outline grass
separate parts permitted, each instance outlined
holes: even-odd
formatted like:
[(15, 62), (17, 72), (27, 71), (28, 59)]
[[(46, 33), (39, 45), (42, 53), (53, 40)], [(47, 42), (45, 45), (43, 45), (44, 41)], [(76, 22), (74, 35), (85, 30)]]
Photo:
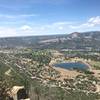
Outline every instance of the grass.
[(98, 61), (91, 61), (89, 62), (94, 69), (99, 70), (100, 70), (100, 62)]

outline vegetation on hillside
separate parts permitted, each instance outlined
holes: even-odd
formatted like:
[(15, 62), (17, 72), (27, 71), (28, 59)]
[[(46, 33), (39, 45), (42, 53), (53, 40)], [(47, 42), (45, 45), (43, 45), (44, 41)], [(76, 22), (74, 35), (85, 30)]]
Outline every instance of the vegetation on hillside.
[[(8, 90), (9, 92), (11, 88), (16, 85), (20, 85), (25, 86), (25, 88), (27, 91), (31, 99), (32, 100), (85, 100), (99, 100), (100, 98), (100, 96), (98, 92), (96, 92), (97, 88), (96, 85), (99, 84), (99, 78), (95, 77), (93, 72), (87, 71), (84, 72), (80, 71), (81, 75), (79, 75), (75, 78), (67, 79), (67, 77), (63, 80), (58, 80), (59, 76), (60, 78), (60, 73), (57, 71), (51, 66), (49, 64), (52, 59), (60, 59), (61, 56), (56, 56), (55, 58), (51, 50), (39, 50), (37, 51), (31, 50), (27, 52), (26, 51), (21, 53), (0, 53), (0, 97), (4, 99), (0, 99), (2, 100), (9, 100)], [(64, 60), (67, 61), (68, 59), (72, 59), (73, 56), (71, 55), (76, 53), (78, 52), (71, 53), (73, 52), (64, 52)], [(66, 57), (66, 54), (68, 54), (68, 57)], [(79, 57), (80, 58), (83, 56)], [(90, 59), (89, 57), (88, 59)], [(92, 57), (91, 59), (93, 59)], [(69, 56), (70, 55), (72, 56)]]

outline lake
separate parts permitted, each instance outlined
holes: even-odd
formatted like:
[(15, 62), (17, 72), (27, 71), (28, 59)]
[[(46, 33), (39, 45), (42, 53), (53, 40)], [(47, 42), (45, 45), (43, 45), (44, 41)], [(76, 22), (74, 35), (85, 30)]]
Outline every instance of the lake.
[(66, 63), (58, 63), (53, 65), (56, 67), (58, 67), (68, 69), (70, 70), (73, 69), (85, 70), (89, 69), (88, 65), (85, 64), (81, 62), (68, 62)]

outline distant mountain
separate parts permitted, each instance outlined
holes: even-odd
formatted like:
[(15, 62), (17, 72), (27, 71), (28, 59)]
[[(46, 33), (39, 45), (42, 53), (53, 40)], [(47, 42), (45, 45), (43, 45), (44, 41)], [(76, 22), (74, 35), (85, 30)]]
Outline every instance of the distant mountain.
[(69, 35), (68, 37), (72, 38), (76, 38), (80, 36), (81, 33), (77, 32), (74, 32), (70, 34)]
[(87, 50), (96, 49), (100, 50), (100, 31), (93, 31), (89, 32), (76, 32), (69, 34), (60, 35), (56, 35), (40, 36), (36, 36), (22, 37), (18, 37), (4, 38), (0, 38), (0, 47), (3, 48), (18, 48), (29, 47), (35, 49), (43, 49), (48, 48), (53, 49), (51, 48), (56, 49), (80, 49)]

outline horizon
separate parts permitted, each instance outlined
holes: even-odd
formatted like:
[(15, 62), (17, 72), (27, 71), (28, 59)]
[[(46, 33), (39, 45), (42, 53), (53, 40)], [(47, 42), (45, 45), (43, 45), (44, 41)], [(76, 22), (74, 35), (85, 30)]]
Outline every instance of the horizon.
[(99, 26), (100, 28), (100, 10), (99, 12), (100, 6), (100, 1), (98, 0), (83, 0), (85, 1), (77, 0), (67, 0), (69, 1), (63, 0), (58, 0), (60, 1), (53, 0), (49, 1), (45, 0), (36, 0), (38, 1), (32, 0), (8, 0), (10, 1), (4, 0), (0, 0), (0, 37), (11, 37), (30, 36), (36, 36), (53, 35), (60, 34), (58, 35), (68, 34), (73, 32), (77, 32), (96, 31), (100, 31)]
[(80, 32), (76, 31), (78, 32), (75, 31), (70, 33), (58, 34), (42, 34), (32, 35), (28, 35), (16, 36), (10, 36), (0, 37), (0, 39), (3, 38), (20, 38), (27, 37), (25, 38), (30, 37), (38, 37), (51, 36), (55, 36), (60, 35), (58, 36), (63, 35), (67, 35), (75, 33), (79, 33), (82, 34), (90, 32), (100, 32), (100, 31), (96, 30), (98, 31), (86, 31)]

